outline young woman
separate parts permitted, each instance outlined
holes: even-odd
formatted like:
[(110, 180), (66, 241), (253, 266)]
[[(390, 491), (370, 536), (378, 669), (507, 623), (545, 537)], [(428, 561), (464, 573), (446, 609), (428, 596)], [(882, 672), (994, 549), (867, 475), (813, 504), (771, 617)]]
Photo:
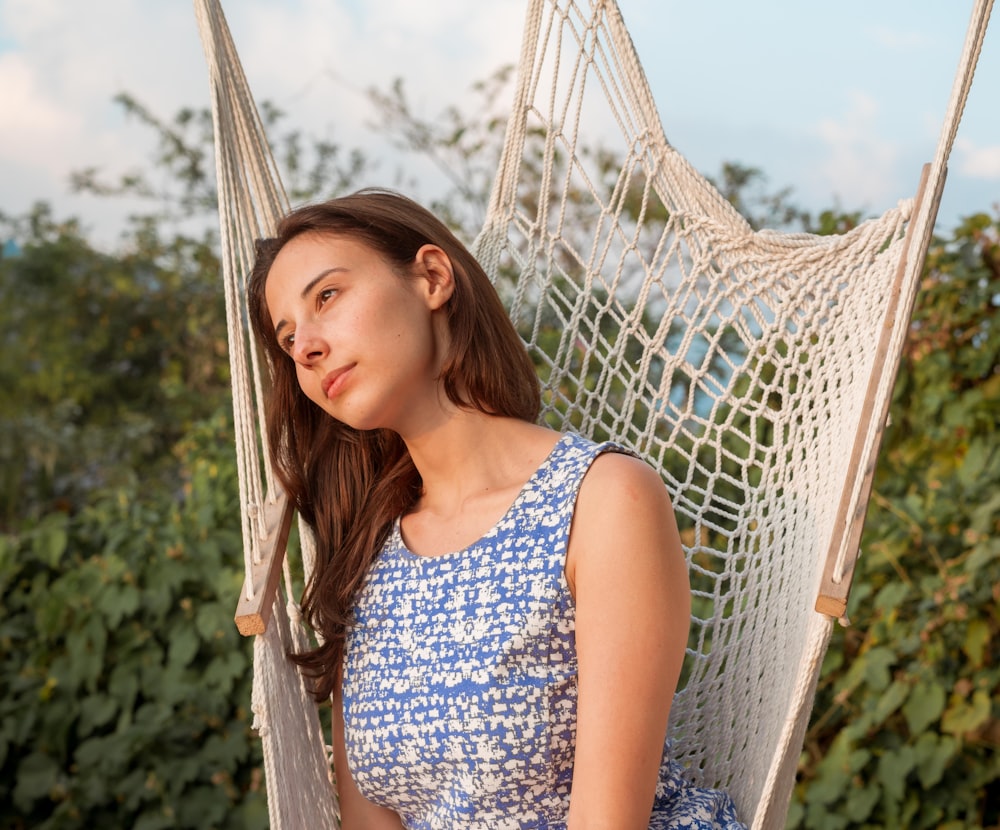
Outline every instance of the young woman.
[(333, 698), (334, 761), (345, 828), (740, 828), (727, 796), (687, 786), (664, 749), (668, 717), (684, 654), (691, 608), (686, 568), (669, 499), (656, 472), (612, 443), (600, 445), (538, 426), (539, 386), (532, 364), (483, 269), (439, 220), (407, 198), (383, 190), (363, 192), (294, 211), (280, 223), (275, 239), (261, 241), (250, 285), (252, 323), (271, 360), (272, 380), (266, 419), (273, 460), (283, 485), (318, 539), (318, 566), (303, 598), (303, 608), (322, 645), (297, 657), (320, 699)]

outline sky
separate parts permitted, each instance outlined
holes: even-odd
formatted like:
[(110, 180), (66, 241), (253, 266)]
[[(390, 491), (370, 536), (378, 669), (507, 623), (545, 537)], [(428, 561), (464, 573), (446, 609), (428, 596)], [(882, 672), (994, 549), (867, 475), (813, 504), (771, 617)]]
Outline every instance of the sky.
[[(913, 195), (922, 163), (933, 157), (972, 7), (972, 0), (839, 0), (835, 3), (770, 0), (701, 2), (674, 0), (619, 0), (670, 142), (701, 172), (714, 176), (727, 161), (761, 169), (771, 189), (790, 188), (792, 201), (814, 212), (834, 205), (874, 215)], [(147, 164), (154, 144), (152, 131), (125, 116), (112, 97), (124, 90), (165, 120), (181, 108), (208, 106), (207, 75), (191, 2), (152, 0), (0, 0), (0, 212), (18, 216), (38, 200), (50, 201), (58, 217), (77, 216), (98, 241), (114, 243), (128, 206), (69, 191), (71, 171), (98, 167), (110, 178)], [(379, 157), (392, 151), (373, 131), (374, 113), (363, 90), (373, 86), (384, 89), (401, 76), (418, 113), (431, 118), (451, 104), (469, 103), (471, 84), (518, 57), (526, 0), (223, 0), (228, 20), (254, 95), (277, 103), (287, 114), (286, 124)], [(952, 227), (962, 215), (995, 209), (1000, 197), (1000, 25), (998, 18), (989, 33), (953, 153), (938, 226)]]

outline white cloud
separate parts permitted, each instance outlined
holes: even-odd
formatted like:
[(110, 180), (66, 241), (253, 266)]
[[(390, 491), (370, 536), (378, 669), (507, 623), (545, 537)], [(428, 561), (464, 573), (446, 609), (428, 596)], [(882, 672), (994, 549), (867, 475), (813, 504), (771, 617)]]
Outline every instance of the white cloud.
[(284, 109), (305, 115), (314, 123), (340, 125), (347, 128), (370, 117), (370, 109), (362, 93), (370, 87), (384, 88), (401, 76), (416, 106), (429, 116), (464, 96), (471, 83), (485, 76), (502, 64), (516, 61), (519, 52), (522, 0), (496, 0), (487, 5), (449, 0), (417, 5), (409, 0), (383, 0), (365, 3), (363, 13), (323, 0), (310, 0), (294, 15), (271, 4), (246, 4), (233, 25), (238, 50), (256, 95), (269, 98)]
[(958, 173), (971, 178), (988, 179), (1000, 179), (1000, 145), (984, 146), (978, 146), (968, 139), (957, 138), (953, 150), (958, 159), (953, 164)]
[(19, 160), (24, 163), (43, 164), (47, 162), (47, 156), (75, 129), (77, 121), (69, 111), (51, 98), (43, 88), (34, 68), (19, 54), (1, 54), (0, 59), (0, 110), (3, 128), (0, 132), (0, 157)]
[(6, 36), (18, 40), (30, 40), (47, 31), (57, 24), (66, 11), (66, 5), (58, 0), (5, 0), (0, 9), (0, 21)]
[(68, 4), (54, 0), (0, 0), (0, 27), (4, 34), (4, 51), (0, 52), (0, 157), (6, 166), (27, 166), (37, 171), (34, 188), (3, 189), (1, 209), (16, 212), (40, 196), (51, 199), (65, 193), (70, 172), (88, 166), (101, 166), (115, 173), (140, 163), (148, 151), (150, 135), (137, 139), (140, 127), (123, 127), (120, 110), (112, 103), (113, 96), (124, 89), (134, 92), (156, 111), (169, 116), (180, 103), (196, 103), (191, 98), (200, 65), (190, 60), (201, 56), (196, 40), (187, 48), (184, 41), (196, 38), (193, 15), (182, 16), (174, 3), (169, 11), (164, 3), (160, 10), (137, 0), (97, 0), (84, 4)]
[[(149, 129), (125, 120), (112, 99), (117, 92), (128, 91), (156, 115), (169, 120), (181, 106), (207, 107), (209, 93), (206, 67), (191, 3), (151, 3), (147, 0), (89, 0), (85, 3), (67, 3), (63, 0), (0, 0), (0, 175), (0, 211), (18, 213), (39, 197), (55, 201), (57, 210), (79, 209), (80, 201), (66, 196), (69, 172), (89, 166), (103, 167), (108, 178), (147, 163), (155, 138)], [(350, 147), (362, 147), (373, 158), (386, 153), (385, 142), (368, 129), (374, 113), (363, 91), (372, 86), (386, 88), (395, 77), (404, 77), (414, 108), (429, 119), (449, 105), (463, 102), (471, 84), (518, 57), (523, 19), (523, 0), (495, 0), (488, 4), (471, 4), (464, 0), (439, 0), (427, 5), (405, 0), (338, 1), (316, 0), (276, 3), (272, 0), (224, 0), (228, 20), (255, 97), (272, 101), (289, 115), (285, 124)]]
[(813, 171), (819, 190), (837, 195), (845, 205), (867, 205), (884, 203), (900, 191), (892, 173), (898, 157), (898, 149), (894, 143), (879, 136), (878, 126), (879, 106), (873, 98), (863, 92), (855, 91), (850, 94), (850, 104), (847, 111), (838, 119), (824, 119), (815, 126), (814, 132), (827, 148), (826, 158), (817, 164)]
[(932, 39), (924, 32), (902, 30), (883, 26), (869, 26), (864, 29), (865, 36), (879, 46), (883, 48), (895, 51), (909, 51), (924, 48), (932, 43)]

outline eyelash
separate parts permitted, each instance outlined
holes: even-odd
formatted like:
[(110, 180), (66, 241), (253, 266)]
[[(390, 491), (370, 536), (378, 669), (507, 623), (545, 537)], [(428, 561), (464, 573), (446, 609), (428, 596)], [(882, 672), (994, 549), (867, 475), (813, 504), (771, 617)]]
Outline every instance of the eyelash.
[[(321, 307), (338, 292), (338, 288), (329, 287), (319, 290), (316, 295), (317, 308)], [(294, 344), (294, 331), (281, 339), (279, 344), (282, 350), (291, 355), (292, 348)]]

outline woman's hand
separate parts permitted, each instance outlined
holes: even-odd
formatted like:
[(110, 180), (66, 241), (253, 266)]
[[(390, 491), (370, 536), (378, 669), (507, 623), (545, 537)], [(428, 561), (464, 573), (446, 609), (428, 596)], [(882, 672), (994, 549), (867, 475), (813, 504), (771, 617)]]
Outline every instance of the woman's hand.
[(585, 477), (577, 501), (566, 565), (566, 576), (576, 601), (576, 635), (579, 671), (577, 741), (568, 826), (571, 830), (605, 828), (646, 830), (652, 809), (670, 708), (683, 661), (690, 622), (690, 591), (687, 570), (671, 502), (661, 479), (648, 465), (627, 455), (606, 453), (597, 458)]

